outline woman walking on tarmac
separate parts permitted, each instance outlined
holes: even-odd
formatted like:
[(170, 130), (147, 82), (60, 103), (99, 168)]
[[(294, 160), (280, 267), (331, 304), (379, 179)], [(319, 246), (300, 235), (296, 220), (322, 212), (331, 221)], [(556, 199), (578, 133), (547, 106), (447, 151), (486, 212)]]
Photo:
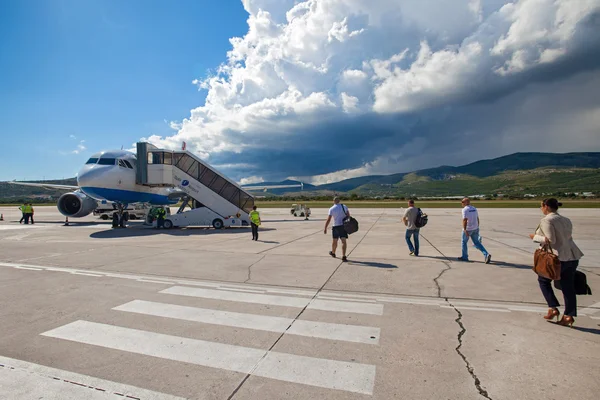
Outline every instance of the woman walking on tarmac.
[(540, 288), (549, 308), (548, 313), (544, 318), (551, 321), (555, 316), (559, 325), (572, 327), (577, 311), (575, 284), (575, 271), (583, 254), (573, 241), (572, 234), (572, 224), (570, 220), (558, 213), (558, 208), (563, 205), (553, 198), (543, 200), (540, 207), (544, 216), (534, 234), (529, 235), (533, 241), (542, 244), (549, 244), (557, 252), (561, 267), (561, 289), (563, 293), (565, 308), (564, 316), (558, 321), (559, 313), (559, 303), (551, 286), (552, 280), (538, 275), (538, 280)]
[(259, 213), (256, 206), (253, 206), (252, 210), (249, 215), (250, 216), (252, 231), (252, 240), (257, 241), (258, 241), (258, 228), (261, 224), (260, 214)]

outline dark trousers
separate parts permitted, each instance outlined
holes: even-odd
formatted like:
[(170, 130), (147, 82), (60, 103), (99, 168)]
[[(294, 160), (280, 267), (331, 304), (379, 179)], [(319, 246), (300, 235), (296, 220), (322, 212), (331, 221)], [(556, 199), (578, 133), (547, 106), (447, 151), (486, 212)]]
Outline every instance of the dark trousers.
[[(575, 317), (577, 314), (577, 305), (575, 288), (574, 283), (575, 272), (578, 265), (578, 260), (561, 262), (561, 285), (564, 299), (565, 307), (564, 315)], [(547, 303), (549, 308), (556, 308), (560, 306), (559, 302), (554, 293), (552, 286), (552, 280), (538, 275), (538, 280), (541, 291)]]
[(34, 224), (33, 215), (32, 213), (27, 213), (23, 214), (25, 224), (29, 224), (29, 220), (31, 219), (31, 224)]
[(157, 229), (162, 228), (164, 228), (164, 223), (165, 219), (163, 218), (157, 218)]
[(24, 213), (22, 213), (22, 217), (19, 222), (20, 223), (21, 223), (25, 220), (26, 216), (26, 214)]
[[(406, 230), (406, 234), (405, 236), (406, 242), (410, 251), (411, 252), (418, 256), (419, 254), (419, 231), (420, 230), (417, 229), (413, 230)], [(414, 239), (414, 247), (411, 241), (411, 237), (415, 238)]]
[(251, 223), (252, 233), (252, 239), (254, 240), (258, 240), (258, 225)]

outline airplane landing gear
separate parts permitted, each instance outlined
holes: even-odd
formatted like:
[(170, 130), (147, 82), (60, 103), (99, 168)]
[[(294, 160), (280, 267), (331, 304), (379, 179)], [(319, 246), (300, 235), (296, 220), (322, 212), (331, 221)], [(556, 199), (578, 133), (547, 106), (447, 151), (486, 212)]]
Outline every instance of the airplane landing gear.
[(129, 214), (128, 212), (124, 212), (124, 206), (118, 203), (117, 208), (118, 208), (117, 212), (113, 213), (112, 223), (112, 227), (115, 228), (124, 228), (126, 227), (126, 223), (129, 219)]

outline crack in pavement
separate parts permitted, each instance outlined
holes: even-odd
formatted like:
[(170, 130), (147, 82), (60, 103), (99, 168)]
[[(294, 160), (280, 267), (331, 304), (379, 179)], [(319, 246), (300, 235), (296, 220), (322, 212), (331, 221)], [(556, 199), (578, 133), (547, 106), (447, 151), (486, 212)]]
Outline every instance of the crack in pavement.
[(489, 400), (492, 400), (488, 393), (482, 386), (480, 380), (475, 373), (473, 367), (468, 360), (466, 356), (462, 353), (461, 348), (463, 344), (462, 336), (466, 333), (466, 329), (462, 321), (463, 314), (445, 297), (446, 302), (456, 311), (458, 316), (455, 321), (461, 329), (457, 337), (459, 343), (455, 350), (463, 360), (469, 373), (473, 379), (476, 388), (481, 396)]
[[(452, 302), (449, 301), (448, 297), (443, 297), (446, 303), (456, 312), (458, 316), (455, 321), (461, 329), (457, 335), (458, 345), (455, 349), (456, 353), (461, 357), (464, 362), (469, 373), (474, 381), (475, 386), (479, 394), (483, 397), (489, 400), (492, 400), (487, 391), (483, 388), (480, 380), (475, 373), (474, 368), (468, 360), (461, 350), (463, 343), (463, 337), (467, 330), (462, 322), (463, 315)], [(438, 281), (446, 271), (452, 269), (450, 262), (444, 262), (446, 268), (441, 271), (436, 278), (433, 279), (437, 289), (438, 298), (442, 298), (441, 293), (441, 287)]]
[(266, 256), (267, 255), (263, 255), (260, 259), (249, 265), (248, 270), (248, 278), (242, 283), (247, 283), (251, 278), (251, 268), (259, 262), (263, 260)]
[[(437, 297), (440, 298), (441, 298), (441, 287), (438, 281), (445, 272), (451, 269), (451, 266), (449, 262), (443, 262), (444, 265), (446, 265), (446, 268), (441, 271), (436, 278), (433, 279), (434, 283), (436, 284), (437, 290)], [(446, 297), (446, 301), (448, 301)]]

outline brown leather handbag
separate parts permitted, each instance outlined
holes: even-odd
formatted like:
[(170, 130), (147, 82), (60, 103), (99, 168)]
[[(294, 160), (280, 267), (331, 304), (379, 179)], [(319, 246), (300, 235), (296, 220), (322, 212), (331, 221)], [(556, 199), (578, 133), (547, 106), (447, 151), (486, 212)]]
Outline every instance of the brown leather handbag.
[(554, 254), (550, 243), (542, 244), (542, 247), (537, 249), (534, 254), (534, 262), (533, 271), (540, 276), (556, 281), (561, 279), (561, 264), (558, 256)]

